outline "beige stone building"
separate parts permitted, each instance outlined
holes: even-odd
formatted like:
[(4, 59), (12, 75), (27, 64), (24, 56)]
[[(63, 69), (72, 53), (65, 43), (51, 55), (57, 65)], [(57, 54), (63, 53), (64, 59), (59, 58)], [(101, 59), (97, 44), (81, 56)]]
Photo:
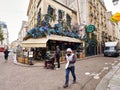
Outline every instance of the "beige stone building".
[(106, 33), (107, 33), (106, 41), (114, 41), (117, 39), (117, 35), (118, 37), (116, 30), (117, 32), (117, 25), (109, 20), (109, 18), (113, 17), (112, 16), (112, 12), (107, 12), (107, 29)]
[(21, 45), (21, 43), (26, 35), (26, 34), (28, 30), (28, 25), (27, 21), (24, 21), (23, 19), (22, 23), (21, 28), (18, 34), (18, 45)]
[[(31, 30), (35, 31), (36, 29), (40, 31), (40, 28), (42, 28), (45, 26), (42, 24), (46, 23), (51, 25), (48, 25), (52, 28), (49, 28), (48, 33), (49, 33), (49, 31), (54, 29), (55, 31), (55, 25), (62, 25), (62, 31), (65, 32), (65, 30), (70, 29), (67, 31), (72, 32), (74, 24), (77, 28), (78, 22), (77, 16), (78, 16), (76, 11), (68, 7), (63, 3), (65, 2), (60, 1), (60, 2), (56, 0), (30, 0), (27, 13), (28, 17), (28, 22), (29, 30), (27, 31), (31, 31)], [(26, 48), (34, 48), (34, 49), (42, 52), (42, 53), (46, 50), (44, 49), (48, 50), (55, 51), (57, 45), (59, 45), (60, 49), (65, 51), (68, 47), (72, 47), (73, 50), (77, 50), (78, 47), (84, 45), (84, 42), (77, 38), (75, 38), (68, 36), (58, 34), (48, 34), (44, 37), (34, 38), (29, 38), (25, 39), (22, 43), (22, 46)], [(59, 30), (61, 30), (61, 27), (59, 27)], [(44, 22), (45, 20), (49, 22)], [(38, 29), (39, 25), (41, 27)], [(63, 51), (62, 53), (64, 55), (65, 55)], [(44, 54), (43, 56), (45, 56)]]
[(0, 25), (1, 31), (3, 35), (3, 39), (4, 38), (1, 42), (0, 40), (0, 51), (4, 51), (4, 49), (9, 48), (9, 35), (8, 28), (6, 23), (2, 21), (0, 21)]
[[(78, 22), (80, 25), (84, 23), (84, 24), (89, 25), (91, 24), (95, 26), (96, 27), (96, 31), (93, 32), (97, 39), (97, 53), (101, 53), (103, 52), (102, 48), (104, 47), (104, 42), (109, 41), (114, 41), (118, 40), (119, 34), (119, 32), (118, 25), (114, 23), (109, 20), (112, 15), (110, 12), (107, 12), (105, 5), (103, 0), (69, 0), (71, 1), (67, 0), (64, 0), (64, 2), (67, 6), (71, 8), (77, 12)], [(91, 38), (91, 34), (89, 34), (90, 39)]]
[[(90, 38), (89, 39), (95, 38), (93, 39), (97, 40), (94, 42), (97, 43), (97, 46), (94, 46), (97, 48), (88, 47), (88, 50), (85, 51), (89, 53), (89, 49), (90, 51), (93, 50), (92, 53), (93, 51), (92, 55), (97, 54), (102, 52), (102, 41), (103, 43), (102, 37), (102, 33), (107, 31), (106, 12), (107, 11), (105, 7), (104, 2), (101, 0), (71, 0), (71, 3), (66, 3), (68, 6), (69, 7), (73, 9), (77, 12), (78, 24), (80, 25), (84, 24), (88, 26), (90, 25), (94, 25), (96, 29), (93, 33), (90, 33), (86, 35)], [(65, 0), (68, 2), (69, 2), (69, 0)]]
[(10, 49), (16, 49), (18, 45), (18, 40), (14, 40), (16, 41), (11, 42), (10, 47)]
[[(117, 24), (113, 23), (108, 19), (112, 16), (111, 13), (107, 12), (105, 5), (103, 0), (30, 0), (30, 1), (27, 14), (28, 16), (28, 23), (29, 29), (33, 29), (32, 28), (37, 26), (38, 24), (38, 15), (40, 15), (40, 19), (42, 20), (44, 15), (47, 14), (49, 5), (51, 6), (54, 12), (53, 15), (56, 15), (56, 19), (50, 23), (52, 27), (59, 19), (58, 13), (60, 9), (63, 15), (61, 19), (67, 21), (66, 16), (67, 14), (71, 16), (69, 17), (72, 17), (72, 20), (70, 24), (73, 25), (77, 24), (78, 25), (81, 27), (84, 26), (94, 25), (95, 27), (95, 31), (92, 33), (87, 33), (87, 39), (86, 45), (87, 47), (85, 51), (86, 51), (86, 55), (93, 55), (100, 54), (103, 52), (104, 44), (107, 41), (113, 41), (117, 40), (119, 35), (118, 32), (118, 28)], [(89, 43), (89, 47), (88, 45)]]
[(118, 30), (118, 38), (120, 42), (120, 22), (117, 24), (119, 25)]
[(57, 1), (51, 0), (30, 0), (30, 1), (27, 14), (28, 16), (28, 21), (29, 29), (30, 29), (37, 26), (37, 22), (38, 16), (40, 13), (40, 17), (42, 21), (44, 15), (47, 14), (48, 7), (49, 5), (53, 8), (54, 12), (52, 13), (56, 15), (56, 17), (55, 21), (51, 22), (50, 21), (51, 26), (55, 24), (57, 21), (58, 23), (58, 12), (60, 11), (65, 15), (62, 16), (62, 20), (65, 20), (66, 22), (66, 16), (67, 14), (71, 16), (69, 17), (75, 17), (71, 19), (73, 20), (71, 21), (73, 25), (77, 23), (77, 17), (76, 13), (77, 15), (76, 11), (75, 11), (70, 8), (69, 8), (63, 4)]

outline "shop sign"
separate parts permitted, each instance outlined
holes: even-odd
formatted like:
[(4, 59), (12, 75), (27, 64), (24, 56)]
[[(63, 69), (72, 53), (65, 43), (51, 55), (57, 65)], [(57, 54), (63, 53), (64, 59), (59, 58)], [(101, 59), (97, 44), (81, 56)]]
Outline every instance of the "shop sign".
[(33, 51), (30, 51), (29, 53), (29, 57), (33, 57)]
[(27, 56), (28, 54), (28, 52), (24, 51), (24, 56)]
[(94, 25), (90, 25), (86, 27), (88, 28), (85, 30), (89, 33), (91, 33), (95, 30), (95, 26)]

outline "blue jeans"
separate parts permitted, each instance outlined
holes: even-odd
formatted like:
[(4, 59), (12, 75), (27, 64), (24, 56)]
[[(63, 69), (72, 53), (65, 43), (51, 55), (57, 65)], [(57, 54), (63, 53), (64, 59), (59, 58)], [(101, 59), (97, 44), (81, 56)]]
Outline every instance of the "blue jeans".
[(65, 84), (68, 85), (69, 83), (69, 73), (71, 70), (71, 73), (73, 77), (73, 81), (76, 81), (75, 68), (73, 65), (72, 67), (68, 67), (66, 70), (66, 79)]

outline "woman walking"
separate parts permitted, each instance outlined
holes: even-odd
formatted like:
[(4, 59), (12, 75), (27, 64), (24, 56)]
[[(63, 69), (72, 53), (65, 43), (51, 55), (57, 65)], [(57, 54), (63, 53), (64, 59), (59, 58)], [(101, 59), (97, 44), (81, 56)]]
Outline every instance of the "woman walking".
[(65, 69), (66, 73), (66, 77), (64, 78), (66, 78), (65, 83), (63, 87), (63, 88), (67, 88), (69, 83), (69, 75), (70, 71), (73, 77), (73, 84), (77, 83), (76, 82), (75, 68), (74, 63), (75, 65), (76, 59), (76, 58), (74, 54), (72, 52), (71, 48), (68, 48), (67, 50), (66, 57), (65, 58), (67, 63), (66, 64)]

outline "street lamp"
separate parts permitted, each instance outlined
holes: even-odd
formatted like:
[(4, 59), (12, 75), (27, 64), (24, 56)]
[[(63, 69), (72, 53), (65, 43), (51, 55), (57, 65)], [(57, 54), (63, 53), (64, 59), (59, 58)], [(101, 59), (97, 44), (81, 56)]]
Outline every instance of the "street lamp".
[(117, 5), (119, 1), (120, 0), (112, 0), (113, 4), (113, 5)]

